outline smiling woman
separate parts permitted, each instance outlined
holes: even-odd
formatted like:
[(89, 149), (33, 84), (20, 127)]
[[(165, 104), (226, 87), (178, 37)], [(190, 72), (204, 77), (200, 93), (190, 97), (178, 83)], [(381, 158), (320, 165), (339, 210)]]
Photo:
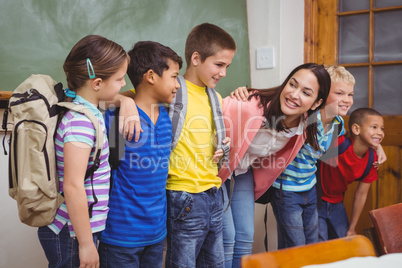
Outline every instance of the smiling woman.
[[(319, 109), (327, 99), (330, 86), (330, 77), (324, 66), (313, 63), (306, 63), (295, 68), (280, 86), (262, 90), (239, 88), (232, 94), (238, 96), (242, 94), (248, 95), (249, 90), (252, 95), (242, 101), (229, 96), (223, 100), (223, 112), (225, 119), (226, 136), (232, 139), (229, 157), (229, 168), (223, 166), (218, 174), (224, 182), (222, 186), (226, 204), (229, 208), (224, 214), (223, 224), (226, 267), (238, 267), (242, 256), (251, 254), (254, 232), (254, 202), (266, 204), (270, 186), (295, 157), (305, 141), (305, 133), (317, 133), (317, 124), (311, 123), (316, 121), (314, 110)], [(233, 174), (230, 170), (234, 170), (234, 178), (236, 182), (233, 188), (230, 206), (228, 202), (230, 194), (230, 180), (226, 180)], [(307, 135), (307, 141), (316, 146), (317, 142), (315, 135)]]

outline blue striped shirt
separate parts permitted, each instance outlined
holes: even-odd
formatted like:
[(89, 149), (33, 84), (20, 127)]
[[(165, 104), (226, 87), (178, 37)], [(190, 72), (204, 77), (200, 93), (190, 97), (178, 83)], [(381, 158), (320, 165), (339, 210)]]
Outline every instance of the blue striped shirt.
[[(160, 105), (159, 110), (159, 117), (155, 125), (148, 116), (138, 107), (141, 124), (143, 131), (138, 142), (131, 141), (126, 143), (123, 156), (120, 162), (118, 169), (113, 172), (112, 179), (112, 189), (109, 204), (110, 209), (106, 225), (106, 229), (102, 232), (101, 241), (105, 243), (123, 247), (140, 247), (154, 244), (163, 240), (167, 234), (166, 223), (167, 212), (166, 185), (169, 167), (169, 161), (172, 138), (172, 125), (165, 108)], [(107, 110), (105, 114), (107, 129), (109, 128), (114, 112)]]
[(343, 135), (345, 131), (342, 117), (336, 115), (331, 123), (328, 131), (324, 134), (324, 127), (321, 118), (320, 112), (317, 113), (317, 138), (321, 151), (315, 151), (309, 144), (305, 143), (298, 153), (295, 158), (275, 181), (272, 186), (279, 189), (282, 181), (282, 189), (286, 191), (301, 192), (310, 190), (316, 183), (316, 178), (315, 174), (316, 170), (316, 162), (321, 156), (330, 146), (332, 140), (332, 136), (336, 125), (340, 125), (341, 130), (339, 135)]
[[(93, 125), (89, 118), (82, 114), (74, 111), (67, 111), (58, 127), (55, 138), (55, 148), (56, 152), (57, 168), (60, 184), (60, 192), (63, 192), (64, 168), (64, 156), (63, 152), (64, 144), (68, 142), (80, 142), (85, 143), (92, 147), (88, 163), (88, 168), (92, 166), (95, 152), (95, 130)], [(97, 204), (93, 206), (92, 217), (90, 220), (91, 228), (93, 233), (99, 232), (104, 229), (108, 211), (108, 207), (110, 172), (110, 167), (108, 162), (109, 152), (109, 147), (107, 139), (104, 119), (100, 111), (92, 104), (80, 96), (78, 96), (74, 99), (74, 103), (83, 105), (89, 108), (92, 113), (99, 119), (100, 127), (104, 134), (103, 149), (100, 158), (100, 165), (93, 177), (94, 191), (98, 200)], [(70, 236), (75, 236), (74, 230), (68, 215), (66, 204), (64, 202), (59, 209), (53, 222), (48, 227), (58, 234), (65, 224), (69, 224)], [(88, 206), (94, 202), (91, 182), (91, 178), (83, 178), (83, 181), (87, 195)]]

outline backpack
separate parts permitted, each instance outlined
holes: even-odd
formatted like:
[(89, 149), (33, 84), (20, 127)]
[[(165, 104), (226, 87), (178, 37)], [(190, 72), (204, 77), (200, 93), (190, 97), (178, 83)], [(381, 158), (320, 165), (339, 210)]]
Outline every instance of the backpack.
[[(100, 163), (99, 159), (103, 146), (103, 132), (99, 128), (99, 121), (87, 107), (68, 102), (61, 102), (64, 98), (64, 91), (61, 83), (56, 83), (50, 76), (38, 74), (30, 76), (15, 89), (9, 101), (8, 107), (5, 111), (2, 128), (7, 132), (7, 124), (12, 125), (9, 143), (9, 195), (17, 201), (19, 216), (21, 222), (34, 227), (45, 226), (52, 223), (56, 214), (57, 210), (64, 201), (63, 194), (59, 192), (59, 182), (57, 172), (54, 139), (60, 112), (67, 109), (76, 111), (85, 115), (90, 119), (96, 130), (96, 155), (93, 166), (87, 170), (85, 179), (91, 175), (91, 180)], [(6, 134), (3, 140), (3, 147), (6, 155), (5, 140)], [(97, 200), (94, 195), (95, 202), (91, 204), (90, 211)]]

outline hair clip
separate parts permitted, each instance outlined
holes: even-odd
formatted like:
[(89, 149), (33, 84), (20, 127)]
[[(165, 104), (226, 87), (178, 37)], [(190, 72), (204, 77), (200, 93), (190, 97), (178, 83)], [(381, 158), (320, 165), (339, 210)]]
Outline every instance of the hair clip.
[(67, 97), (71, 98), (75, 98), (76, 96), (76, 92), (73, 91), (68, 88), (66, 88), (64, 92)]
[[(95, 74), (93, 66), (89, 58), (87, 58), (87, 66), (88, 74), (90, 79), (94, 79), (95, 78)], [(92, 75), (91, 73), (92, 70)]]

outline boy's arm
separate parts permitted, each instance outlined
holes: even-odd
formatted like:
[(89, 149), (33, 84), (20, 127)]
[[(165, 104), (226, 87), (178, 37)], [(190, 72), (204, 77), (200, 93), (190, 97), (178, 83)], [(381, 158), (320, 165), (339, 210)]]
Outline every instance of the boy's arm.
[[(213, 159), (217, 164), (223, 156), (224, 154), (224, 153), (223, 149), (218, 149), (220, 150), (216, 150), (214, 154)], [(225, 137), (225, 138), (222, 142), (222, 144), (227, 146), (230, 147), (230, 143), (231, 141), (230, 137)]]
[(250, 94), (247, 88), (248, 87), (238, 87), (238, 88), (231, 92), (230, 94), (230, 98), (235, 98), (240, 101), (240, 100), (244, 101), (248, 101), (247, 100)]
[(365, 204), (370, 187), (370, 183), (360, 182), (357, 188), (355, 193), (352, 211), (349, 228), (346, 235), (347, 236), (355, 235), (356, 233), (355, 229), (359, 218)]
[(120, 107), (119, 118), (119, 131), (123, 136), (125, 138), (129, 141), (133, 138), (134, 132), (135, 134), (134, 140), (137, 142), (142, 131), (139, 116), (138, 110), (134, 101), (133, 98), (135, 96), (133, 92), (129, 90), (116, 95), (114, 99), (100, 104), (101, 108), (105, 110), (111, 106)]

